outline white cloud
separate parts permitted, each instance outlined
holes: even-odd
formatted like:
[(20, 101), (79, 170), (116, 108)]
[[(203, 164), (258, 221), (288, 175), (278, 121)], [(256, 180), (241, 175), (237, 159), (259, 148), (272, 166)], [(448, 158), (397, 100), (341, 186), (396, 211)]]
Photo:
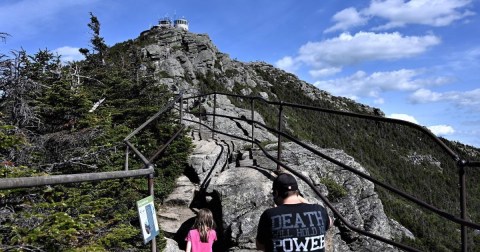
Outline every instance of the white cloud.
[[(435, 125), (433, 126), (428, 126), (427, 128), (434, 134), (438, 136), (442, 136), (451, 135), (455, 133), (455, 131), (453, 127), (448, 125)], [(420, 125), (420, 124), (416, 119), (416, 118), (410, 115), (406, 114), (397, 114), (395, 113), (388, 116), (387, 117), (389, 118), (401, 120), (406, 121)]]
[(454, 22), (476, 14), (476, 13), (468, 9), (472, 4), (472, 0), (371, 0), (369, 7), (357, 11), (354, 7), (347, 8), (335, 14), (332, 18), (336, 23), (324, 31), (329, 32), (339, 30), (348, 30), (349, 28), (366, 24), (368, 20), (375, 18), (387, 19), (387, 23), (373, 28), (373, 30), (384, 30), (398, 27), (402, 27), (408, 24), (418, 24), (432, 26), (436, 27), (447, 26)]
[(341, 68), (337, 67), (333, 67), (329, 68), (325, 68), (317, 70), (311, 70), (310, 69), (309, 74), (315, 78), (317, 78), (329, 76), (333, 75), (339, 72), (341, 72)]
[(79, 52), (79, 48), (64, 46), (65, 47), (58, 48), (54, 50), (53, 51), (59, 55), (61, 56), (61, 60), (64, 62), (69, 62), (83, 60), (84, 58), (84, 56)]
[(413, 93), (410, 97), (410, 100), (414, 103), (420, 103), (443, 102), (448, 102), (452, 103), (458, 107), (466, 107), (470, 108), (474, 110), (480, 110), (480, 88), (464, 92), (456, 91), (445, 92), (441, 93), (432, 91), (427, 89), (421, 88)]
[(343, 33), (337, 37), (319, 42), (309, 42), (299, 48), (299, 54), (294, 61), (302, 62), (314, 68), (314, 71), (333, 67), (340, 68), (344, 66), (367, 61), (382, 60), (393, 60), (411, 57), (418, 55), (424, 52), (429, 48), (440, 43), (440, 39), (434, 35), (416, 36), (403, 36), (399, 33), (382, 33), (360, 32), (353, 35), (347, 33)]
[(360, 26), (366, 24), (368, 20), (368, 18), (361, 16), (361, 15), (355, 8), (351, 7), (346, 9), (345, 9), (335, 14), (332, 19), (336, 22), (336, 24), (328, 28), (323, 32), (327, 32), (326, 33), (338, 30), (344, 30), (344, 31), (350, 28), (351, 27)]
[(419, 124), (417, 120), (412, 116), (407, 114), (397, 114), (395, 113), (388, 116), (387, 117), (395, 119), (397, 119), (410, 122), (412, 123)]
[(465, 56), (469, 61), (478, 61), (480, 58), (480, 47), (476, 47), (466, 51)]
[(443, 99), (442, 96), (442, 94), (440, 93), (433, 92), (427, 89), (423, 89), (423, 88), (416, 91), (410, 96), (410, 100), (414, 103), (420, 103), (437, 102)]
[(434, 134), (438, 136), (444, 136), (454, 134), (455, 132), (454, 128), (448, 125), (436, 125), (432, 126), (428, 126), (427, 128)]
[(289, 56), (286, 56), (276, 62), (275, 65), (275, 66), (288, 72), (293, 73), (298, 69), (299, 65), (293, 58)]
[(384, 99), (382, 98), (378, 98), (374, 100), (374, 104), (381, 105), (385, 103)]
[(471, 70), (476, 71), (478, 70), (475, 70), (480, 68), (480, 48), (479, 46), (467, 49), (460, 52), (455, 52), (450, 55), (446, 57), (446, 62), (447, 62), (445, 66), (446, 70), (458, 70), (473, 69)]
[(321, 89), (328, 91), (335, 95), (344, 96), (359, 96), (376, 98), (378, 104), (382, 104), (384, 99), (380, 99), (382, 93), (390, 91), (413, 91), (424, 87), (442, 85), (449, 81), (447, 78), (425, 79), (421, 79), (420, 76), (423, 72), (422, 70), (402, 69), (397, 71), (385, 72), (376, 72), (369, 75), (363, 71), (359, 71), (348, 77), (315, 82), (314, 85)]
[(450, 25), (453, 22), (475, 14), (475, 13), (467, 9), (473, 1), (469, 0), (413, 0), (409, 1), (399, 0), (387, 0), (383, 1), (379, 0), (372, 0), (368, 8), (361, 10), (362, 14), (367, 16), (384, 18), (389, 21), (385, 25), (381, 25), (376, 29), (390, 29), (396, 27), (401, 27), (410, 24), (417, 24), (428, 25), (437, 27)]

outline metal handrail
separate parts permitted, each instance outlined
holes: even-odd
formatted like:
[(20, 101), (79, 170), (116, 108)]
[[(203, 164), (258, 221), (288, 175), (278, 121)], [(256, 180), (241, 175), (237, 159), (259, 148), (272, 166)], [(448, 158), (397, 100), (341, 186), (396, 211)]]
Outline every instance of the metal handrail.
[[(480, 230), (480, 225), (466, 220), (465, 193), (465, 167), (480, 167), (480, 161), (463, 160), (436, 136), (422, 126), (405, 121), (382, 117), (321, 108), (304, 105), (282, 102), (269, 101), (261, 97), (246, 96), (217, 92), (183, 98), (183, 91), (176, 97), (139, 127), (130, 133), (124, 140), (127, 146), (126, 157), (126, 171), (122, 171), (60, 175), (40, 177), (29, 177), (0, 179), (0, 189), (7, 189), (71, 183), (113, 179), (129, 177), (148, 176), (149, 193), (153, 196), (153, 179), (154, 169), (152, 163), (170, 144), (184, 130), (185, 126), (181, 127), (153, 156), (147, 159), (129, 140), (150, 123), (174, 107), (176, 103), (180, 102), (180, 125), (183, 120), (196, 123), (212, 131), (212, 138), (214, 132), (245, 141), (257, 145), (264, 155), (278, 165), (283, 167), (306, 183), (349, 229), (361, 234), (397, 247), (409, 251), (419, 251), (419, 250), (368, 232), (350, 224), (328, 200), (319, 191), (307, 178), (284, 163), (280, 161), (280, 138), (285, 137), (313, 153), (362, 177), (431, 211), (438, 215), (443, 217), (450, 221), (460, 224), (462, 228), (462, 251), (466, 251), (466, 227)], [(339, 115), (404, 125), (417, 129), (428, 135), (436, 143), (458, 164), (461, 189), (461, 219), (455, 216), (437, 208), (376, 179), (326, 155), (286, 133), (282, 132), (282, 121), (281, 108), (279, 112), (278, 129), (271, 128), (253, 119), (253, 103), (255, 99), (273, 105), (305, 109)], [(183, 119), (183, 102), (193, 99), (209, 96), (215, 95), (213, 113), (194, 113), (203, 116), (214, 116), (213, 128), (199, 121)], [(216, 95), (223, 95), (245, 99), (250, 99), (252, 112), (251, 119), (242, 118), (216, 114)], [(244, 121), (252, 125), (252, 138), (250, 139), (215, 130), (215, 116)], [(253, 133), (254, 125), (257, 125), (277, 134), (279, 139), (278, 154), (276, 158), (269, 154), (254, 138)], [(144, 163), (144, 169), (128, 171), (128, 152), (130, 148)], [(151, 243), (152, 251), (155, 251), (155, 240)]]
[[(413, 123), (401, 120), (382, 117), (356, 113), (341, 111), (291, 103), (269, 101), (261, 97), (246, 96), (219, 92), (210, 93), (183, 98), (188, 104), (188, 100), (214, 95), (215, 99), (213, 113), (195, 113), (201, 116), (209, 115), (213, 117), (215, 122), (215, 116), (219, 116), (244, 121), (252, 125), (252, 134), (251, 139), (246, 139), (226, 133), (215, 130), (215, 123), (212, 128), (198, 121), (191, 121), (209, 128), (212, 132), (212, 138), (215, 132), (237, 138), (258, 145), (254, 140), (253, 132), (254, 124), (261, 126), (272, 132), (277, 133), (278, 137), (278, 150), (276, 162), (278, 166), (285, 166), (280, 162), (281, 144), (280, 137), (285, 137), (323, 158), (352, 172), (403, 197), (408, 200), (428, 209), (436, 214), (445, 218), (450, 221), (455, 222), (461, 225), (461, 229), (462, 251), (467, 251), (467, 240), (466, 227), (469, 227), (480, 230), (480, 225), (466, 220), (466, 202), (465, 167), (480, 167), (480, 161), (471, 161), (462, 159), (441, 140), (428, 130), (421, 126)], [(459, 171), (460, 193), (460, 199), (461, 219), (455, 216), (437, 208), (410, 195), (375, 179), (357, 170), (314, 149), (293, 137), (281, 131), (282, 121), (282, 106), (305, 109), (345, 116), (385, 122), (403, 125), (416, 129), (427, 135), (456, 162)], [(216, 114), (216, 95), (222, 95), (246, 99), (250, 99), (252, 111), (252, 119), (234, 117)], [(269, 127), (257, 121), (253, 120), (253, 100), (260, 100), (268, 104), (280, 106), (279, 115), (278, 130)], [(342, 217), (341, 219), (350, 229), (351, 225), (347, 224)], [(286, 169), (297, 175), (302, 175), (289, 169)], [(400, 247), (404, 245), (388, 243)], [(320, 198), (324, 199), (324, 197), (317, 193)], [(273, 160), (273, 157), (265, 155)], [(376, 238), (366, 234), (365, 235)]]
[[(414, 123), (407, 121), (391, 118), (370, 115), (351, 112), (328, 109), (305, 105), (299, 104), (290, 103), (281, 101), (270, 101), (262, 97), (256, 96), (247, 96), (232, 94), (221, 92), (213, 92), (199, 95), (183, 98), (185, 100), (190, 99), (194, 99), (206, 96), (213, 95), (223, 95), (238, 98), (255, 100), (259, 100), (268, 104), (272, 105), (281, 106), (285, 106), (310, 110), (345, 116), (365, 119), (385, 122), (403, 125), (419, 130), (423, 133), (428, 135), (433, 140), (448, 154), (456, 161), (460, 159), (458, 155), (436, 136), (430, 131), (424, 127)], [(473, 163), (480, 163), (480, 162), (475, 162)], [(476, 165), (480, 167), (480, 164)]]
[[(127, 146), (126, 157), (126, 162), (128, 162), (128, 152), (129, 148), (133, 150), (136, 155), (141, 159), (145, 166), (153, 170), (153, 166), (152, 162), (161, 154), (164, 152), (164, 151), (177, 136), (184, 130), (184, 126), (180, 127), (180, 129), (162, 146), (148, 159), (132, 144), (129, 140), (137, 134), (144, 128), (149, 124), (158, 118), (163, 114), (171, 110), (177, 102), (183, 103), (183, 90), (177, 96), (166, 105), (159, 110), (156, 114), (152, 116), (148, 119), (140, 126), (134, 130), (126, 137), (125, 136), (124, 142)], [(154, 173), (150, 173), (148, 179), (148, 190), (150, 195), (154, 197), (154, 183), (153, 181), (154, 177)], [(154, 237), (151, 242), (151, 250), (152, 252), (156, 251), (156, 238)], [(180, 104), (180, 118), (179, 122), (181, 123), (182, 112), (182, 107)], [(124, 168), (128, 169), (128, 163), (126, 163)]]
[[(290, 135), (267, 126), (261, 122), (253, 121), (248, 119), (224, 115), (217, 115), (215, 116), (223, 117), (229, 119), (239, 120), (244, 121), (248, 123), (253, 123), (262, 127), (271, 132), (279, 134), (313, 153), (314, 154), (351, 172), (361, 177), (370, 181), (375, 184), (380, 186), (392, 192), (401, 196), (406, 199), (415, 203), (447, 219), (455, 222), (461, 224), (480, 230), (480, 224), (473, 223), (462, 219), (460, 219), (451, 214), (437, 208), (419, 199), (378, 180), (350, 166), (345, 164), (340, 161), (329, 156), (317, 150), (295, 138)], [(202, 115), (214, 115), (209, 113), (202, 113)], [(245, 140), (243, 137), (241, 140)], [(250, 139), (249, 142), (253, 142)], [(210, 127), (207, 128), (211, 129)]]
[(141, 169), (126, 171), (116, 171), (106, 172), (88, 173), (72, 174), (62, 175), (42, 176), (32, 177), (28, 177), (6, 178), (0, 179), (0, 189), (11, 189), (33, 187), (49, 185), (65, 184), (83, 182), (106, 180), (123, 178), (147, 176), (154, 173), (154, 169), (150, 167), (146, 169)]
[[(185, 126), (180, 124), (180, 128), (173, 134), (171, 138), (156, 151), (150, 158), (146, 158), (129, 140), (141, 131), (145, 127), (163, 114), (174, 108), (174, 106), (177, 102), (182, 101), (183, 96), (183, 92), (180, 92), (177, 96), (166, 105), (162, 108), (154, 115), (149, 118), (140, 126), (134, 130), (123, 140), (126, 145), (133, 150), (136, 155), (140, 158), (146, 167), (152, 166), (152, 162), (161, 154), (163, 153), (173, 140), (179, 136), (181, 132), (185, 129)], [(179, 116), (182, 116), (181, 112)]]
[(127, 141), (135, 135), (150, 123), (164, 113), (173, 107), (178, 101), (182, 99), (183, 95), (183, 92), (180, 92), (177, 96), (176, 98), (171, 101), (161, 109), (154, 115), (148, 119), (140, 126), (133, 131), (126, 137), (125, 137), (124, 141)]
[(153, 162), (158, 156), (162, 154), (165, 150), (172, 142), (175, 139), (180, 135), (180, 133), (184, 131), (185, 127), (185, 125), (182, 125), (178, 131), (174, 133), (174, 135), (163, 145), (148, 159), (149, 162)]
[(326, 197), (322, 195), (320, 191), (316, 188), (314, 184), (310, 182), (307, 178), (290, 167), (286, 164), (278, 160), (267, 152), (259, 143), (250, 139), (244, 138), (234, 135), (213, 129), (207, 125), (199, 122), (187, 119), (183, 120), (201, 124), (202, 126), (207, 128), (217, 133), (234, 138), (248, 142), (250, 142), (258, 146), (265, 156), (277, 164), (281, 166), (292, 173), (298, 177), (308, 185), (334, 213), (347, 227), (356, 232), (372, 238), (389, 244), (403, 249), (409, 251), (421, 251), (414, 248), (408, 246), (385, 238), (377, 235), (358, 228), (349, 223), (334, 206), (330, 203)]

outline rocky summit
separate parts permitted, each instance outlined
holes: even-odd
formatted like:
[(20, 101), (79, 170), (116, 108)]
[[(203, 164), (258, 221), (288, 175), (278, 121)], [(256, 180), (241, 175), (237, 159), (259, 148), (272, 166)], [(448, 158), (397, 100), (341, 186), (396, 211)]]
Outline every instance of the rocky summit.
[[(207, 34), (196, 34), (181, 30), (157, 27), (151, 29), (143, 32), (138, 39), (146, 44), (142, 49), (144, 61), (143, 69), (147, 69), (147, 65), (154, 69), (154, 75), (158, 85), (165, 85), (174, 90), (183, 90), (188, 94), (196, 94), (204, 90), (205, 82), (215, 82), (216, 91), (224, 91), (248, 95), (253, 95), (272, 100), (278, 99), (277, 95), (271, 91), (272, 87), (286, 82), (291, 83), (296, 91), (300, 92), (312, 100), (320, 100), (330, 103), (335, 109), (349, 111), (353, 103), (361, 112), (383, 115), (380, 110), (354, 102), (346, 98), (335, 97), (324, 91), (320, 90), (312, 85), (300, 80), (295, 76), (278, 69), (264, 62), (258, 62), (244, 63), (230, 58), (228, 54), (220, 53)], [(269, 75), (264, 77), (263, 72)]]

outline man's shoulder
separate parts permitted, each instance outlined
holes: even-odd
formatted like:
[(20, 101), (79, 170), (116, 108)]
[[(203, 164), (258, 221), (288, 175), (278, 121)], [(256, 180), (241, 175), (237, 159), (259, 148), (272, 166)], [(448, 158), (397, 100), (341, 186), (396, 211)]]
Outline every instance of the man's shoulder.
[(302, 203), (298, 204), (286, 204), (267, 209), (264, 212), (265, 214), (279, 212), (289, 211), (301, 209), (310, 210), (316, 210), (325, 209), (324, 207), (318, 204)]
[(279, 207), (292, 208), (324, 208), (324, 207), (318, 204), (314, 203), (299, 203), (297, 204), (287, 204), (279, 206)]

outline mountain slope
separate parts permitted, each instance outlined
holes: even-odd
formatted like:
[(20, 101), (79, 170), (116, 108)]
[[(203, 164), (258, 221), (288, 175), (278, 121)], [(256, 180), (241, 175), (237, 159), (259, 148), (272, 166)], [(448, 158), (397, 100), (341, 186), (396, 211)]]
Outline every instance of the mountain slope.
[[(0, 88), (7, 91), (0, 96), (0, 174), (4, 177), (37, 176), (118, 170), (123, 168), (125, 158), (122, 139), (164, 105), (174, 93), (184, 89), (187, 95), (199, 94), (215, 91), (257, 96), (273, 101), (281, 101), (365, 114), (384, 116), (380, 110), (322, 91), (292, 75), (263, 62), (242, 63), (219, 51), (206, 35), (153, 27), (136, 38), (104, 49), (102, 55), (91, 53), (87, 60), (63, 66), (47, 50), (31, 56), (23, 52), (13, 59), (0, 58)], [(148, 193), (144, 181), (136, 180), (104, 182), (0, 191), (0, 249), (13, 250), (23, 247), (42, 250), (121, 250), (138, 251), (149, 250), (141, 241), (134, 202)], [(454, 163), (425, 135), (408, 127), (335, 115), (324, 112), (313, 112), (285, 107), (283, 112), (284, 130), (290, 134), (324, 149), (334, 149), (348, 156), (379, 180), (393, 185), (455, 215), (459, 213), (457, 170)], [(459, 251), (458, 227), (394, 196), (378, 187), (374, 187), (389, 218), (397, 221), (413, 232), (416, 239), (406, 241), (425, 251)], [(159, 202), (163, 201), (172, 190), (177, 177), (189, 169), (186, 162), (191, 148), (189, 137), (183, 136), (168, 149), (164, 158), (157, 160), (155, 194)], [(135, 140), (140, 149), (148, 151), (150, 147), (164, 144), (175, 129), (175, 114), (167, 114)], [(469, 218), (480, 223), (480, 178), (478, 169), (467, 169), (468, 202)], [(278, 123), (278, 108), (255, 102), (256, 118), (261, 115), (266, 124), (275, 128)], [(465, 159), (480, 160), (479, 149), (443, 140)], [(232, 108), (222, 107), (227, 113), (247, 113), (251, 104), (243, 99), (231, 99)], [(330, 181), (316, 181), (320, 185), (335, 188), (340, 201), (348, 185)], [(275, 136), (264, 132), (257, 137), (265, 146), (275, 140)], [(200, 111), (211, 111), (212, 101), (207, 99), (200, 104)], [(469, 247), (478, 250), (479, 238), (471, 234)], [(132, 167), (141, 167), (139, 160), (131, 157)], [(93, 105), (100, 101), (100, 105), (90, 113)], [(17, 69), (9, 68), (18, 59)]]
[[(393, 185), (439, 208), (458, 216), (459, 210), (457, 169), (455, 163), (427, 136), (423, 133), (405, 126), (334, 115), (321, 112), (302, 111), (286, 108), (284, 112), (285, 129), (292, 135), (313, 143), (323, 148), (334, 148), (343, 150), (350, 155), (380, 181)], [(144, 42), (149, 41), (142, 49), (143, 54), (154, 70), (156, 80), (158, 84), (169, 86), (172, 90), (186, 90), (187, 94), (198, 94), (216, 91), (247, 95), (260, 96), (269, 100), (296, 103), (330, 109), (383, 116), (383, 112), (348, 99), (334, 96), (322, 91), (290, 74), (263, 62), (244, 63), (231, 59), (225, 54), (218, 51), (207, 35), (200, 35), (169, 29), (153, 28), (142, 33), (138, 40)], [(457, 251), (459, 247), (458, 227), (411, 204), (377, 187), (388, 215), (412, 230), (417, 239), (411, 242), (425, 250), (436, 251)], [(469, 212), (471, 219), (479, 223), (480, 217), (477, 210), (480, 205), (478, 178), (480, 173), (471, 168), (468, 175), (469, 201)], [(480, 156), (478, 149), (441, 139), (466, 159), (478, 160)], [(270, 106), (255, 106), (256, 111), (261, 114), (268, 125), (277, 127), (277, 109)], [(244, 101), (235, 99), (231, 101), (237, 106), (248, 109), (251, 105)], [(459, 151), (458, 146), (468, 150), (469, 155), (464, 151)]]

